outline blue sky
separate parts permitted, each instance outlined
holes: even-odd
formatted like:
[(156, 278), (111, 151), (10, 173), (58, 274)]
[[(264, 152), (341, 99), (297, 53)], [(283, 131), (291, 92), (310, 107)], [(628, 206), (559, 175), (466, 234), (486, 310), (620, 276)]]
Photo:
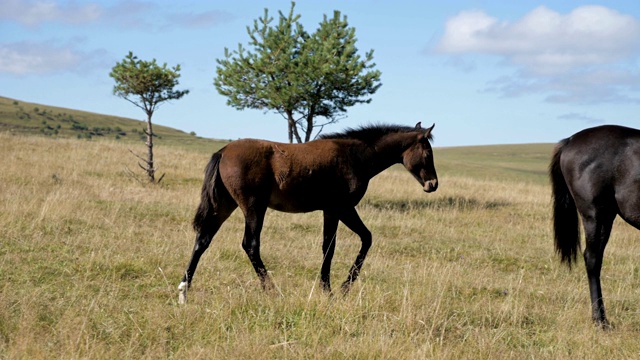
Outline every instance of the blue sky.
[[(324, 15), (339, 9), (356, 29), (357, 45), (362, 54), (373, 48), (376, 68), (382, 72), (382, 87), (372, 97), (372, 103), (350, 108), (345, 119), (324, 129), (328, 133), (368, 123), (435, 124), (435, 147), (493, 144), (555, 142), (584, 128), (604, 124), (618, 124), (640, 128), (640, 3), (636, 1), (474, 1), (469, 0), (431, 1), (296, 1), (296, 11), (307, 31), (314, 31)], [(27, 101), (143, 120), (142, 110), (112, 94), (113, 81), (107, 74), (130, 50), (141, 59), (182, 66), (179, 89), (190, 89), (190, 95), (160, 107), (154, 115), (154, 122), (212, 138), (233, 139), (249, 137), (286, 141), (286, 124), (281, 115), (254, 110), (238, 111), (226, 105), (226, 99), (217, 93), (213, 85), (217, 59), (223, 57), (225, 47), (232, 49), (248, 42), (246, 28), (268, 8), (272, 15), (290, 10), (290, 1), (78, 1), (0, 0), (0, 96)]]

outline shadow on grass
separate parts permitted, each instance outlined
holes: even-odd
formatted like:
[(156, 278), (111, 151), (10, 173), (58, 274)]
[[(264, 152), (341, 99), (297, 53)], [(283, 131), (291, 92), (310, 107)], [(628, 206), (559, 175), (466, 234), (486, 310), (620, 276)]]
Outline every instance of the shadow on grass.
[(457, 196), (448, 196), (429, 199), (412, 199), (408, 200), (402, 199), (364, 199), (360, 206), (369, 207), (380, 210), (400, 212), (405, 212), (428, 209), (433, 210), (460, 210), (464, 211), (483, 210), (490, 210), (505, 207), (510, 205), (510, 203), (501, 201), (481, 201), (477, 199)]

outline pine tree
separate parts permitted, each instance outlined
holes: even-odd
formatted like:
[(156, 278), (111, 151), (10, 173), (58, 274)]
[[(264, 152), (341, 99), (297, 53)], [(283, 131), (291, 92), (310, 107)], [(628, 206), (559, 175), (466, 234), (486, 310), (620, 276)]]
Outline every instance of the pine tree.
[[(325, 125), (336, 122), (345, 116), (347, 108), (357, 104), (371, 102), (369, 96), (375, 93), (380, 86), (380, 71), (374, 69), (373, 50), (366, 53), (362, 59), (356, 47), (355, 28), (349, 27), (346, 16), (335, 10), (332, 19), (325, 16), (318, 29), (312, 34), (307, 33), (299, 22), (300, 15), (294, 15), (295, 2), (286, 16), (280, 11), (277, 25), (272, 25), (273, 19), (265, 8), (264, 16), (254, 21), (253, 27), (247, 27), (250, 51), (245, 49), (241, 43), (235, 51), (225, 50), (225, 58), (217, 60), (218, 66), (214, 84), (220, 94), (227, 96), (227, 104), (240, 110), (249, 108), (277, 112), (285, 118), (288, 124), (288, 141), (306, 142), (310, 140), (315, 128), (317, 136)], [(316, 118), (325, 118), (321, 124)]]

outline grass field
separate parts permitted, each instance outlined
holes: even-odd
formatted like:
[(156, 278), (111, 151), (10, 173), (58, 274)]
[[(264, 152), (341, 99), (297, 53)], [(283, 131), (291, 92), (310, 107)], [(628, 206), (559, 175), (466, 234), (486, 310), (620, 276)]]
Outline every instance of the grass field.
[[(604, 259), (603, 284), (608, 314), (616, 329), (603, 333), (591, 324), (586, 276), (581, 262), (572, 272), (560, 265), (552, 249), (550, 189), (545, 175), (552, 144), (434, 149), (441, 187), (434, 194), (424, 194), (419, 184), (400, 167), (391, 168), (374, 179), (358, 210), (375, 239), (359, 280), (348, 295), (329, 298), (319, 290), (318, 278), (321, 261), (321, 212), (294, 215), (268, 211), (262, 238), (262, 256), (278, 289), (265, 294), (240, 244), (244, 225), (239, 211), (224, 225), (200, 263), (186, 307), (177, 305), (177, 286), (189, 259), (194, 236), (189, 224), (197, 205), (204, 167), (216, 146), (186, 148), (157, 144), (156, 157), (166, 175), (160, 186), (150, 186), (130, 178), (124, 168), (134, 162), (128, 150), (144, 151), (144, 145), (119, 141), (26, 136), (0, 132), (0, 358), (15, 359), (87, 358), (104, 359), (122, 358), (283, 359), (315, 358), (320, 359), (523, 359), (528, 358), (571, 359), (633, 358), (640, 354), (640, 244), (637, 231), (618, 221)], [(359, 238), (340, 226), (332, 274), (335, 285), (344, 279), (359, 247)]]

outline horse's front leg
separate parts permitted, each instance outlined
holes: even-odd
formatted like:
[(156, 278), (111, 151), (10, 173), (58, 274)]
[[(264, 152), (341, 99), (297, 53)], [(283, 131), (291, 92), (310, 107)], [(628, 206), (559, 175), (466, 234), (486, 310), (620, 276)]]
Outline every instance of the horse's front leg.
[(365, 259), (368, 251), (372, 243), (372, 236), (370, 231), (369, 231), (361, 220), (354, 207), (340, 214), (340, 219), (348, 228), (356, 233), (361, 239), (362, 245), (353, 265), (350, 270), (346, 280), (342, 285), (342, 289), (343, 293), (347, 293), (349, 291), (352, 284), (358, 277)]
[(336, 234), (339, 220), (337, 216), (326, 211), (324, 213), (323, 238), (323, 243), (322, 247), (323, 255), (323, 260), (321, 270), (321, 283), (324, 291), (331, 292), (330, 275), (331, 265), (334, 254), (336, 243)]

